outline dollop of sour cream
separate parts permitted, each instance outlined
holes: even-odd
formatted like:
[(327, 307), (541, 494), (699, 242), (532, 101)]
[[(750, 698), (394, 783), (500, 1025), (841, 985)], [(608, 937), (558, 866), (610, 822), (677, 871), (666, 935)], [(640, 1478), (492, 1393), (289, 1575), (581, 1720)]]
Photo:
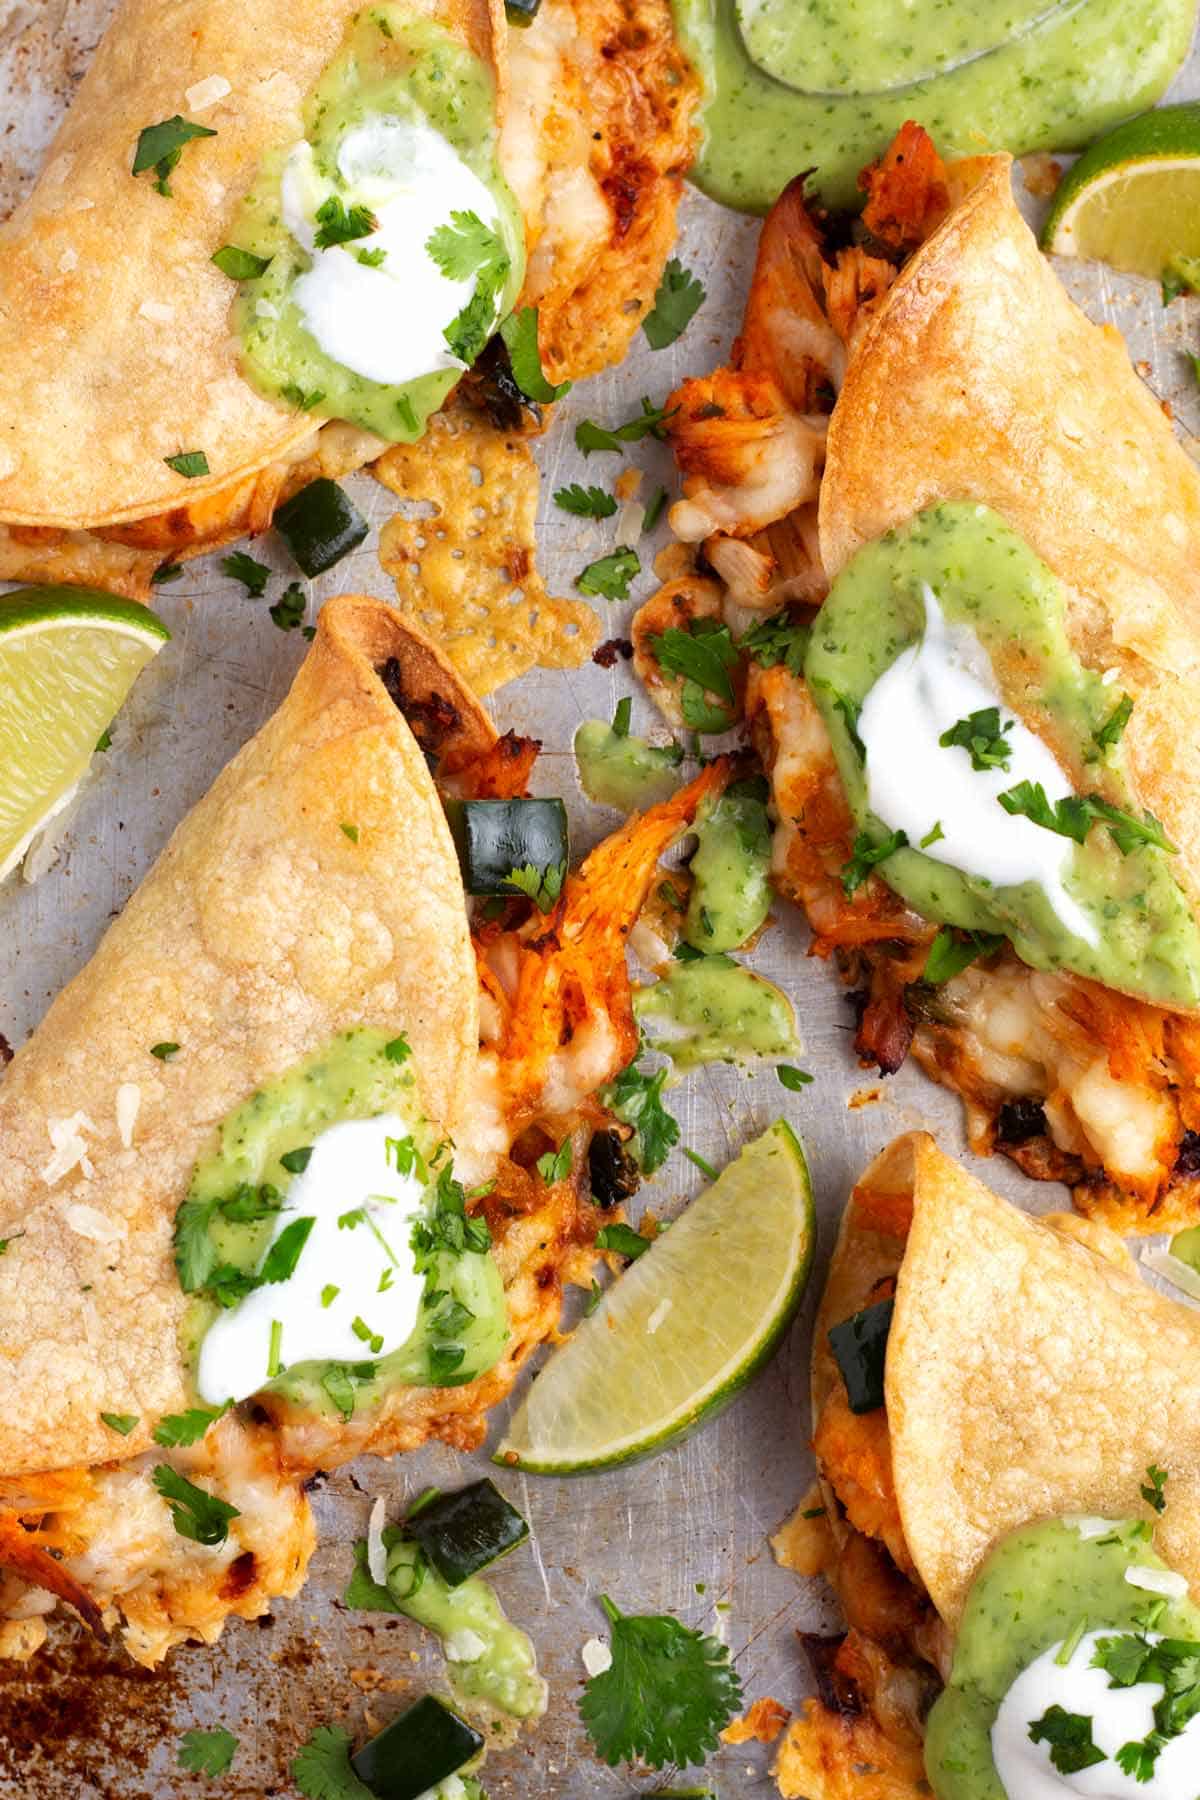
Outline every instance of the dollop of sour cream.
[[(311, 335), (330, 359), (372, 381), (391, 385), (464, 365), (451, 353), (443, 333), (476, 291), (476, 275), (460, 280), (448, 278), (428, 253), (428, 238), (457, 211), (473, 212), (490, 231), (499, 227), (493, 194), (440, 133), (424, 122), (385, 115), (348, 130), (337, 149), (338, 186), (318, 169), (311, 144), (302, 140), (288, 154), (282, 177), (282, 214), (288, 230), (311, 258), (311, 267), (297, 278), (290, 293)], [(346, 244), (318, 249), (316, 211), (335, 195), (345, 207), (364, 206), (378, 219), (377, 229)], [(357, 259), (361, 251), (373, 257), (370, 265)]]
[[(927, 856), (1000, 887), (1039, 883), (1065, 928), (1091, 945), (1099, 942), (1096, 927), (1063, 885), (1074, 851), (1072, 841), (1001, 807), (997, 796), (1024, 780), (1041, 784), (1051, 805), (1075, 792), (1049, 748), (1005, 706), (984, 648), (971, 628), (947, 623), (933, 590), (924, 585), (925, 627), (922, 638), (900, 654), (866, 694), (857, 726), (865, 750), (868, 803), (872, 812), (892, 830), (900, 829)], [(1006, 768), (974, 769), (968, 749), (938, 741), (956, 722), (993, 705), (998, 707), (1011, 753)], [(942, 835), (933, 843), (922, 842), (937, 825)]]
[[(1009, 1800), (1069, 1800), (1073, 1796), (1089, 1796), (1093, 1800), (1196, 1800), (1200, 1778), (1200, 1717), (1193, 1718), (1178, 1737), (1167, 1740), (1158, 1755), (1150, 1781), (1140, 1781), (1122, 1770), (1114, 1758), (1123, 1745), (1145, 1739), (1154, 1728), (1153, 1707), (1163, 1696), (1163, 1686), (1144, 1682), (1128, 1688), (1114, 1688), (1106, 1670), (1090, 1667), (1096, 1644), (1113, 1631), (1085, 1633), (1065, 1666), (1058, 1663), (1062, 1643), (1050, 1647), (1017, 1677), (1001, 1704), (990, 1735), (996, 1771)], [(1105, 1759), (1077, 1772), (1061, 1773), (1051, 1763), (1049, 1743), (1032, 1741), (1029, 1729), (1054, 1705), (1090, 1720), (1092, 1740)], [(1159, 1642), (1157, 1634), (1147, 1634), (1147, 1642)]]
[(377, 1359), (401, 1348), (416, 1327), (424, 1285), (411, 1244), (411, 1225), (422, 1212), (423, 1186), (415, 1173), (401, 1173), (389, 1143), (403, 1143), (411, 1133), (399, 1115), (386, 1115), (332, 1125), (316, 1137), (307, 1167), (292, 1179), (271, 1242), (300, 1217), (315, 1221), (290, 1279), (258, 1288), (212, 1323), (201, 1344), (196, 1381), (202, 1399), (211, 1406), (244, 1399), (266, 1385), (273, 1359), (283, 1367), (316, 1360), (355, 1362)]

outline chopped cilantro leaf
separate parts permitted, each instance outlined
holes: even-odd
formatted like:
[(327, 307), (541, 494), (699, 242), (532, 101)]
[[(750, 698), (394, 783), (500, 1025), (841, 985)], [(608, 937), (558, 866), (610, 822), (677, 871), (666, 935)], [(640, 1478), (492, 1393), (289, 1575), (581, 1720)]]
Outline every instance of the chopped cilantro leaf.
[(635, 1261), (649, 1249), (651, 1241), (628, 1225), (620, 1222), (604, 1226), (597, 1232), (595, 1243), (598, 1249), (616, 1254)]
[(1093, 1742), (1091, 1717), (1068, 1712), (1057, 1704), (1051, 1706), (1040, 1718), (1029, 1725), (1029, 1738), (1036, 1743), (1043, 1742), (1048, 1745), (1051, 1764), (1060, 1773), (1074, 1773), (1106, 1760), (1105, 1755)]
[(656, 294), (654, 307), (643, 321), (643, 329), (652, 349), (656, 351), (668, 346), (680, 337), (706, 297), (705, 287), (676, 257), (667, 263)]
[(239, 282), (256, 278), (266, 271), (273, 258), (260, 256), (252, 252), (233, 245), (224, 245), (213, 254), (211, 260), (227, 277)]
[(176, 1415), (167, 1415), (160, 1419), (153, 1432), (154, 1441), (163, 1447), (187, 1447), (199, 1441), (215, 1421), (223, 1415), (225, 1408), (196, 1407)]
[(583, 1722), (600, 1757), (609, 1765), (642, 1759), (652, 1768), (698, 1762), (718, 1746), (718, 1734), (741, 1705), (742, 1689), (727, 1648), (714, 1638), (689, 1629), (670, 1616), (623, 1616), (605, 1595), (600, 1600), (611, 1623), (611, 1666), (587, 1681), (579, 1704)]
[(114, 1431), (123, 1436), (128, 1436), (135, 1428), (139, 1422), (140, 1415), (122, 1414), (101, 1411), (99, 1415), (104, 1424)]
[(188, 1196), (181, 1204), (176, 1214), (174, 1230), (174, 1260), (181, 1287), (185, 1293), (193, 1293), (204, 1288), (215, 1270), (217, 1259), (216, 1247), (208, 1230), (215, 1202)]
[(803, 1087), (812, 1083), (815, 1078), (807, 1072), (790, 1065), (776, 1065), (777, 1078), (788, 1091), (800, 1091)]
[(377, 1355), (381, 1352), (384, 1340), (382, 1335), (375, 1332), (361, 1317), (356, 1315), (351, 1324), (352, 1331), (357, 1338), (368, 1345), (373, 1355)]
[(184, 570), (182, 564), (169, 562), (160, 565), (151, 576), (151, 585), (156, 587), (172, 583), (183, 576)]
[(672, 1147), (679, 1141), (680, 1129), (678, 1122), (662, 1103), (662, 1093), (669, 1072), (665, 1067), (654, 1074), (640, 1069), (635, 1058), (603, 1092), (604, 1102), (619, 1119), (634, 1128), (635, 1135), (631, 1147), (636, 1161), (645, 1174), (651, 1174), (664, 1163)]
[(907, 835), (901, 830), (895, 830), (878, 844), (866, 833), (859, 832), (854, 839), (851, 859), (844, 865), (841, 877), (846, 896), (852, 896), (874, 868), (908, 843)]
[(242, 584), (251, 598), (260, 598), (264, 592), (271, 573), (270, 568), (245, 552), (236, 551), (220, 559), (222, 571)]
[[(738, 665), (738, 656), (728, 626), (709, 619), (693, 619), (687, 632), (673, 626), (649, 639), (650, 651), (664, 673), (682, 676), (681, 708), (685, 722), (697, 731), (711, 732), (727, 730), (733, 723), (735, 697), (731, 673)], [(719, 704), (715, 704), (707, 697), (712, 695)]]
[(221, 1775), (231, 1766), (239, 1744), (238, 1738), (223, 1726), (207, 1730), (195, 1728), (187, 1731), (181, 1737), (178, 1755), (178, 1765), (189, 1772), (214, 1777)]
[(351, 842), (355, 844), (359, 843), (359, 831), (357, 826), (343, 821), (340, 825), (340, 829), (344, 836)]
[(492, 332), (497, 310), (496, 296), (503, 281), (503, 272), (495, 273), (484, 270), (480, 275), (476, 292), (445, 329), (443, 335), (452, 355), (466, 366), (473, 364), (481, 352)]
[(564, 1139), (557, 1151), (547, 1152), (537, 1159), (536, 1167), (544, 1182), (551, 1186), (563, 1180), (571, 1170), (573, 1158), (571, 1141), (569, 1137)]
[(317, 228), (314, 241), (317, 248), (326, 249), (362, 238), (378, 230), (380, 221), (366, 206), (354, 205), (347, 209), (342, 199), (336, 195), (330, 195), (317, 210), (314, 218)]
[(291, 1278), (316, 1221), (313, 1216), (304, 1216), (289, 1223), (270, 1246), (258, 1275), (258, 1285), (270, 1285), (285, 1282)]
[(994, 706), (974, 712), (959, 720), (939, 737), (941, 747), (961, 747), (969, 752), (972, 768), (977, 772), (997, 768), (1008, 772), (1013, 748), (1004, 735), (1016, 724), (1014, 719), (1001, 720), (999, 708)]
[(534, 903), (542, 914), (550, 914), (559, 898), (566, 873), (566, 862), (539, 868), (531, 864), (511, 869), (505, 879), (506, 884), (523, 893)]
[(299, 583), (293, 582), (284, 591), (280, 599), (269, 608), (269, 614), (274, 624), (281, 630), (289, 631), (299, 626), (304, 616), (307, 602)]
[(619, 701), (615, 710), (611, 728), (613, 736), (619, 738), (624, 738), (628, 737), (631, 720), (632, 702), (631, 697), (625, 695)]
[(570, 380), (555, 385), (546, 378), (541, 361), (538, 334), (538, 310), (535, 305), (518, 310), (501, 322), (500, 335), (507, 349), (512, 376), (526, 398), (540, 404), (552, 403), (562, 397), (572, 386)]
[(216, 1211), (232, 1223), (257, 1223), (279, 1212), (282, 1206), (279, 1190), (269, 1183), (262, 1184), (257, 1187), (249, 1183), (240, 1183), (229, 1194), (215, 1202)]
[(1128, 1742), (1119, 1748), (1115, 1755), (1115, 1760), (1124, 1773), (1144, 1784), (1152, 1779), (1157, 1758), (1166, 1741), (1156, 1732), (1151, 1732), (1145, 1740)]
[(132, 167), (134, 177), (153, 168), (157, 178), (154, 185), (158, 192), (167, 198), (173, 194), (168, 178), (179, 162), (184, 146), (191, 140), (218, 135), (215, 130), (190, 122), (177, 114), (168, 119), (142, 129), (139, 134)]
[(941, 822), (937, 821), (919, 841), (919, 848), (925, 849), (944, 839), (945, 834)]
[(411, 1055), (411, 1049), (405, 1033), (401, 1033), (384, 1045), (384, 1056), (389, 1062), (399, 1065), (407, 1061)]
[(811, 633), (808, 624), (794, 620), (785, 609), (772, 615), (754, 626), (739, 640), (738, 647), (763, 668), (770, 668), (782, 663), (791, 674), (799, 675), (802, 671)]
[(306, 1800), (376, 1800), (371, 1790), (362, 1783), (354, 1772), (350, 1758), (350, 1736), (341, 1726), (317, 1726), (291, 1764), (292, 1779)]
[(629, 546), (619, 546), (616, 550), (586, 566), (577, 577), (576, 584), (581, 593), (618, 600), (628, 599), (630, 581), (640, 573), (641, 565), (637, 553)]
[(155, 1488), (169, 1505), (176, 1533), (190, 1540), (211, 1547), (224, 1542), (227, 1538), (229, 1521), (240, 1515), (239, 1509), (208, 1491), (192, 1483), (168, 1464), (159, 1464), (154, 1468), (152, 1477)]
[(1130, 695), (1124, 693), (1102, 725), (1092, 734), (1094, 743), (1102, 753), (1119, 743), (1133, 710), (1134, 701)]
[(360, 249), (352, 252), (356, 260), (363, 266), (377, 268), (382, 266), (386, 259), (386, 250), (380, 246), (372, 249)]
[(150, 1047), (150, 1054), (161, 1061), (171, 1061), (179, 1051), (181, 1046), (177, 1043), (170, 1041), (162, 1041)]
[(106, 727), (98, 739), (95, 746), (95, 753), (103, 753), (111, 748), (112, 741), (112, 736), (111, 729)]
[(1146, 1470), (1147, 1481), (1140, 1488), (1141, 1497), (1160, 1515), (1164, 1512), (1166, 1507), (1165, 1486), (1169, 1473), (1152, 1463)]
[(293, 1149), (281, 1155), (279, 1159), (281, 1166), (288, 1172), (294, 1174), (303, 1173), (310, 1161), (313, 1151), (311, 1146), (302, 1146)]
[(556, 490), (553, 496), (555, 503), (563, 510), (574, 515), (584, 517), (603, 518), (611, 516), (617, 512), (617, 503), (614, 497), (598, 486), (585, 486), (575, 483)]
[(182, 477), (190, 479), (208, 475), (210, 470), (206, 455), (202, 450), (193, 450), (180, 453), (163, 459), (165, 463)]
[(999, 949), (1006, 939), (1001, 935), (972, 931), (959, 931), (943, 926), (939, 930), (931, 946), (921, 979), (929, 985), (942, 985), (954, 978), (979, 957), (990, 954)]

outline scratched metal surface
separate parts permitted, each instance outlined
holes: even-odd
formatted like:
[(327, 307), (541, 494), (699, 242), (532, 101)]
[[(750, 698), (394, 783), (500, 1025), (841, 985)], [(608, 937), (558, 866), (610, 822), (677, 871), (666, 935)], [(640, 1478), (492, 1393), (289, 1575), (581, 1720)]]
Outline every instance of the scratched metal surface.
[[(717, 1164), (780, 1113), (800, 1129), (809, 1150), (821, 1229), (815, 1281), (790, 1337), (770, 1367), (729, 1412), (685, 1446), (624, 1473), (567, 1482), (501, 1476), (501, 1484), (532, 1522), (534, 1543), (499, 1567), (494, 1581), (511, 1615), (534, 1634), (553, 1696), (546, 1720), (487, 1766), (492, 1800), (579, 1800), (652, 1791), (655, 1779), (602, 1768), (590, 1755), (576, 1713), (582, 1643), (604, 1626), (595, 1597), (603, 1589), (627, 1610), (667, 1610), (727, 1637), (750, 1698), (768, 1694), (794, 1706), (808, 1687), (794, 1633), (831, 1628), (837, 1616), (820, 1584), (803, 1582), (774, 1566), (766, 1541), (811, 1479), (807, 1379), (811, 1311), (846, 1190), (869, 1156), (899, 1130), (926, 1123), (954, 1151), (963, 1148), (957, 1107), (910, 1068), (884, 1085), (870, 1082), (851, 1057), (848, 1012), (825, 968), (805, 960), (805, 930), (785, 908), (753, 961), (794, 996), (814, 1086), (792, 1096), (773, 1077), (710, 1069), (674, 1094), (685, 1141)], [(287, 1794), (289, 1759), (315, 1722), (376, 1723), (441, 1676), (434, 1644), (409, 1622), (345, 1613), (338, 1600), (374, 1494), (386, 1493), (393, 1517), (425, 1484), (458, 1485), (489, 1466), (439, 1447), (387, 1464), (365, 1458), (313, 1496), (321, 1540), (305, 1592), (259, 1624), (232, 1623), (216, 1647), (181, 1650), (152, 1675), (60, 1628), (50, 1650), (26, 1668), (0, 1665), (0, 1800), (161, 1800), (197, 1790), (175, 1764), (178, 1734), (192, 1724), (227, 1724), (242, 1740), (232, 1773), (207, 1790), (225, 1797)], [(173, 637), (123, 711), (57, 867), (34, 888), (12, 883), (0, 895), (0, 1030), (17, 1046), (30, 1033), (54, 993), (85, 961), (180, 817), (283, 696), (305, 646), (204, 562), (158, 596)], [(660, 400), (679, 377), (719, 362), (736, 327), (757, 226), (690, 194), (684, 209), (681, 255), (706, 277), (710, 298), (681, 343), (654, 356), (641, 346), (621, 369), (578, 387), (538, 450), (546, 474), (541, 559), (552, 589), (565, 592), (578, 568), (611, 546), (611, 522), (577, 521), (549, 506), (550, 488), (585, 474), (571, 440), (574, 417), (627, 418), (644, 392)], [(112, 0), (0, 0), (0, 215), (23, 191), (108, 15)], [(568, 747), (578, 720), (609, 714), (632, 680), (624, 666), (528, 676), (495, 699), (498, 719), (544, 738), (539, 786), (568, 797), (579, 849), (614, 822), (579, 797)], [(1200, 303), (1178, 303), (1164, 316), (1155, 289), (1101, 270), (1063, 268), (1070, 290), (1089, 312), (1123, 328), (1155, 393), (1173, 403), (1182, 428), (1200, 429), (1200, 410), (1182, 349), (1200, 345)], [(708, 1767), (724, 1796), (773, 1794), (762, 1746), (723, 1751)], [(333, 591), (392, 592), (370, 539), (362, 551), (310, 588), (309, 618)], [(700, 1178), (677, 1153), (642, 1196), (660, 1213), (696, 1191)], [(1003, 1192), (1040, 1211), (1059, 1197), (996, 1161), (985, 1174)], [(393, 499), (365, 475), (349, 485), (375, 524), (387, 518)], [(651, 442), (630, 452), (652, 484), (670, 476), (665, 451)], [(609, 608), (608, 631), (621, 634), (633, 606)], [(634, 694), (634, 727), (653, 723), (648, 701)], [(1176, 95), (1200, 92), (1195, 58)], [(613, 459), (594, 459), (587, 478), (612, 477)], [(269, 540), (265, 555), (283, 572), (286, 558)]]

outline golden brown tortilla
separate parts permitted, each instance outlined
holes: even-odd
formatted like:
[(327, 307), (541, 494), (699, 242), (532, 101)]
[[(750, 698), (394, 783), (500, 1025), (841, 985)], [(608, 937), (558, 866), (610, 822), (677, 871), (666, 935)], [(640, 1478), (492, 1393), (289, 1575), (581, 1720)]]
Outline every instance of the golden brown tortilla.
[[(259, 1086), (344, 1030), (363, 1025), (408, 1033), (426, 1110), (450, 1131), (478, 1054), (477, 979), (457, 858), (425, 757), (375, 670), (395, 657), (414, 693), (439, 662), (391, 607), (364, 597), (328, 601), (311, 650), (283, 704), (181, 825), (86, 967), (66, 988), (0, 1082), (0, 1235), (11, 1241), (0, 1263), (0, 1470), (9, 1475), (138, 1453), (157, 1417), (189, 1403), (177, 1335), (185, 1303), (170, 1255), (174, 1213), (215, 1127)], [(55, 1146), (73, 1120), (89, 1161), (47, 1180)], [(118, 1121), (118, 1089), (136, 1087), (137, 1114), (123, 1146)], [(117, 1444), (100, 1411), (137, 1414), (144, 1423)], [(149, 1054), (162, 1041), (181, 1045), (169, 1062)]]
[(855, 1190), (912, 1195), (913, 1221), (906, 1241), (856, 1229), (852, 1202), (834, 1258), (813, 1361), (818, 1394), (835, 1373), (824, 1331), (862, 1303), (863, 1280), (900, 1266), (886, 1368), (886, 1400), (895, 1486), (908, 1552), (940, 1615), (955, 1627), (973, 1575), (989, 1549), (1007, 1531), (1033, 1519), (1064, 1515), (1144, 1516), (1140, 1490), (1151, 1462), (1169, 1471), (1170, 1505), (1156, 1527), (1156, 1548), (1200, 1592), (1200, 1313), (1154, 1291), (1142, 1280), (1119, 1238), (1104, 1227), (1071, 1217), (1032, 1218), (994, 1195), (920, 1132), (899, 1138), (868, 1167)]
[[(1176, 442), (1162, 409), (1135, 373), (1117, 330), (1095, 326), (1071, 303), (1011, 197), (1010, 157), (971, 159), (978, 183), (906, 265), (852, 343), (847, 373), (830, 425), (820, 504), (821, 555), (831, 580), (857, 548), (941, 499), (974, 499), (994, 509), (1022, 534), (1065, 585), (1070, 636), (1081, 661), (1095, 670), (1113, 669), (1136, 704), (1122, 742), (1136, 799), (1161, 819), (1182, 853), (1171, 865), (1196, 901), (1200, 895), (1200, 655), (1200, 472)], [(1030, 721), (1080, 779), (1085, 773), (1046, 715)]]
[[(229, 0), (122, 0), (28, 199), (0, 230), (0, 521), (23, 526), (75, 529), (115, 524), (213, 500), (215, 513), (247, 510), (250, 494), (234, 502), (232, 492), (315, 436), (314, 420), (267, 400), (242, 378), (230, 319), (233, 284), (211, 263), (266, 152), (302, 138), (302, 103), (337, 50), (362, 0), (260, 0), (250, 6)], [(434, 16), (493, 68), (503, 91), (504, 20), (500, 0), (412, 0), (413, 13)], [(172, 199), (158, 194), (150, 177), (130, 174), (139, 130), (179, 113), (218, 132), (189, 144), (171, 177)], [(189, 481), (167, 467), (164, 457), (203, 449), (211, 474)], [(196, 111), (187, 91), (214, 76), (230, 83), (226, 96)]]

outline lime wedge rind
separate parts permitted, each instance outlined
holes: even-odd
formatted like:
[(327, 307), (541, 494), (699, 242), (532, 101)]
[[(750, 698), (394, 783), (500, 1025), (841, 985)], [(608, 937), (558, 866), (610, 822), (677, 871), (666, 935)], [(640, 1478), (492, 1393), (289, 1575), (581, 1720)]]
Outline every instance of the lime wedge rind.
[(1075, 163), (1059, 186), (1043, 231), (1042, 245), (1053, 254), (1099, 260), (1123, 271), (1157, 279), (1173, 256), (1200, 254), (1200, 101), (1153, 110), (1127, 122), (1090, 147)]
[(806, 1288), (814, 1240), (811, 1186), (802, 1147), (786, 1122), (779, 1121), (752, 1143), (606, 1292), (596, 1310), (545, 1366), (518, 1409), (493, 1460), (535, 1474), (565, 1476), (609, 1470), (663, 1451), (721, 1413), (771, 1357), (791, 1324)]

